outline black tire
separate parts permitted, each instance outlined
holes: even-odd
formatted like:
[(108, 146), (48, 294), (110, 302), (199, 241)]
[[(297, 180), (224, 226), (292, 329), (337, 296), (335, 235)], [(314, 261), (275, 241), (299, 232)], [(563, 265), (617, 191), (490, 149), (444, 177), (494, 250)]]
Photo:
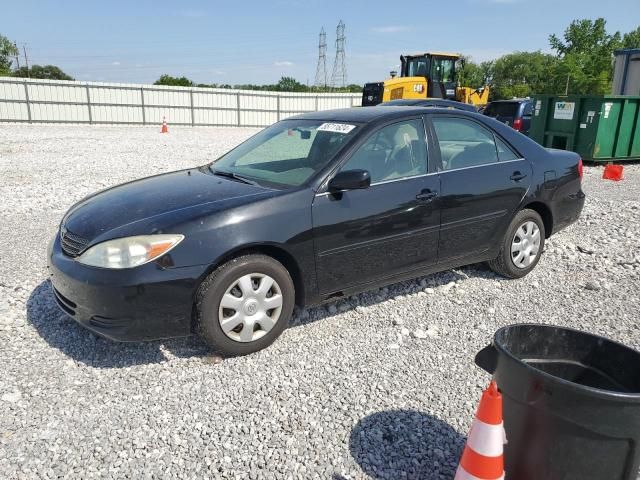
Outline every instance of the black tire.
[[(295, 288), (289, 272), (282, 264), (268, 256), (260, 254), (250, 254), (235, 258), (220, 266), (204, 280), (198, 291), (196, 301), (196, 311), (198, 332), (213, 349), (225, 356), (236, 356), (249, 354), (265, 348), (275, 341), (287, 326), (292, 314), (295, 302)], [(263, 336), (257, 340), (246, 342), (237, 341), (229, 337), (222, 329), (219, 319), (219, 309), (222, 298), (229, 287), (241, 277), (253, 273), (267, 275), (276, 281), (282, 294), (282, 307), (280, 315), (272, 328)]]
[[(502, 241), (500, 251), (497, 258), (488, 262), (489, 267), (495, 272), (505, 277), (514, 279), (523, 277), (535, 268), (540, 258), (544, 248), (545, 236), (545, 231), (544, 224), (539, 214), (533, 210), (529, 209), (523, 209), (516, 214), (512, 220)], [(525, 223), (530, 221), (534, 222), (538, 227), (540, 234), (540, 243), (537, 255), (530, 265), (525, 268), (520, 268), (514, 263), (511, 251), (511, 246), (517, 230)]]

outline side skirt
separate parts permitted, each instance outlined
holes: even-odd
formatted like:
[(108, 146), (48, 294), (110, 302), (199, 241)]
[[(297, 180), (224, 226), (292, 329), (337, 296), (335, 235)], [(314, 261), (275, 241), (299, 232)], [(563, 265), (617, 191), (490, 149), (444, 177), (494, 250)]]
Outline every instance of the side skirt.
[(455, 259), (446, 263), (438, 263), (426, 268), (424, 266), (391, 276), (378, 278), (376, 280), (355, 286), (351, 286), (342, 290), (323, 295), (314, 302), (305, 306), (305, 308), (337, 300), (341, 298), (383, 287), (391, 284), (413, 279), (423, 276), (448, 270), (450, 269), (487, 261), (496, 257), (498, 252), (486, 251), (475, 256)]

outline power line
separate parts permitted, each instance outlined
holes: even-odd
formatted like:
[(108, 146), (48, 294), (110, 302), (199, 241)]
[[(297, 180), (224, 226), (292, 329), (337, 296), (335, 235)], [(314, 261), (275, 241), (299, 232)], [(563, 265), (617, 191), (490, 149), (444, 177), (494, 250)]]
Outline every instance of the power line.
[[(88, 55), (94, 55), (98, 52), (125, 54), (132, 52), (142, 52), (148, 50), (152, 50), (163, 53), (168, 50), (183, 51), (187, 49), (194, 51), (200, 50), (207, 52), (211, 51), (210, 43), (193, 40), (186, 37), (170, 37), (168, 34), (159, 39), (152, 39), (148, 38), (138, 41), (133, 46), (130, 39), (118, 39), (110, 40), (108, 44), (101, 43), (92, 45), (88, 45), (86, 41), (52, 41), (40, 42), (29, 39), (30, 49), (46, 50), (47, 52), (60, 51), (64, 54), (69, 51), (83, 51)], [(269, 33), (269, 45), (262, 41), (263, 37), (252, 32), (248, 32), (243, 38), (233, 42), (234, 46), (247, 47), (251, 46), (260, 48), (273, 51), (275, 42), (275, 48), (291, 48), (292, 33)], [(226, 38), (214, 36), (209, 39), (213, 42), (218, 44)], [(310, 35), (310, 31), (302, 31), (299, 35)], [(23, 43), (19, 39), (17, 43)]]
[(326, 43), (326, 33), (323, 27), (320, 32), (319, 39), (319, 54), (317, 67), (314, 86), (319, 87), (326, 87), (327, 85), (326, 55), (327, 44)]
[(336, 56), (334, 62), (331, 83), (332, 87), (345, 87), (347, 84), (347, 73), (345, 55), (345, 48), (346, 38), (344, 33), (345, 29), (345, 24), (340, 20), (336, 30)]

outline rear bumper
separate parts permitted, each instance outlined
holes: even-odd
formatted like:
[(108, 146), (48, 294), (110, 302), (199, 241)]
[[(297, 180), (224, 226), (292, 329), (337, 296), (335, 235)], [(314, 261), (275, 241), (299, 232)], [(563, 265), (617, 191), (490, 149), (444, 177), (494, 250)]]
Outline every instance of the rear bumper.
[(570, 225), (578, 220), (583, 209), (586, 197), (581, 188), (575, 193), (567, 193), (560, 195), (558, 199), (554, 202), (553, 211), (554, 224), (552, 234), (556, 233)]
[(195, 293), (201, 277), (205, 272), (206, 266), (164, 269), (153, 262), (136, 268), (123, 270), (110, 270), (85, 266), (62, 253), (58, 235), (48, 246), (48, 264), (53, 293), (57, 304), (64, 312), (86, 328), (99, 335), (117, 341), (140, 341), (189, 335), (191, 331), (192, 310)]

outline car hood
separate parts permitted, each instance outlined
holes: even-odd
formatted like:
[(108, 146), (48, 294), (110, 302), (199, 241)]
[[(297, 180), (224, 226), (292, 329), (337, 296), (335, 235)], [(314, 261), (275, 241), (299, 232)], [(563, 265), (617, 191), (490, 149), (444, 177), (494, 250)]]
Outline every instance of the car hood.
[[(165, 223), (170, 222), (169, 217), (175, 212), (175, 220), (182, 220), (189, 216), (186, 210), (195, 208), (201, 213), (205, 210), (218, 210), (237, 205), (253, 197), (274, 193), (274, 190), (256, 185), (246, 184), (235, 180), (212, 175), (206, 168), (192, 169), (163, 174), (134, 181), (99, 192), (80, 201), (69, 210), (63, 219), (62, 226), (67, 230), (91, 243), (96, 239), (113, 230), (123, 231), (122, 227), (141, 221), (157, 218), (163, 218)], [(160, 222), (147, 221), (137, 234), (153, 233), (161, 228)]]

